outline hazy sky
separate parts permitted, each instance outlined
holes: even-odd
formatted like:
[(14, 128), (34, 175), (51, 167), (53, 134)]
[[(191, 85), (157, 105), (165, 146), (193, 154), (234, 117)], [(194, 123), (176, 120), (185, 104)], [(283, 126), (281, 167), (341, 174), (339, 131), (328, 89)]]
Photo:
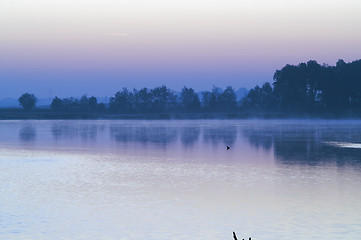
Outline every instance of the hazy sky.
[(110, 96), (123, 87), (133, 88), (154, 87), (164, 84), (175, 90), (179, 90), (185, 85), (200, 90), (208, 90), (214, 85), (221, 87), (230, 85), (235, 88), (244, 87), (250, 88), (267, 81), (271, 82), (275, 70), (282, 68), (286, 63), (295, 64), (313, 59), (321, 63), (333, 65), (341, 58), (347, 62), (361, 58), (361, 0), (328, 1), (324, 0), (245, 0), (97, 0), (0, 0), (0, 99), (7, 97), (17, 97), (25, 92), (30, 92), (39, 97), (55, 97), (79, 96), (85, 93), (97, 96)]

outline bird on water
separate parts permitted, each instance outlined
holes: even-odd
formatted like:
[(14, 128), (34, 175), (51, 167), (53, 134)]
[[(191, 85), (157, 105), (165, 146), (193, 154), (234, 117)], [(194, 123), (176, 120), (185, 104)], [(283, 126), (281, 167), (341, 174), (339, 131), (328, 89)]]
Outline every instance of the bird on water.
[(229, 148), (231, 147), (227, 146), (227, 150), (231, 149)]

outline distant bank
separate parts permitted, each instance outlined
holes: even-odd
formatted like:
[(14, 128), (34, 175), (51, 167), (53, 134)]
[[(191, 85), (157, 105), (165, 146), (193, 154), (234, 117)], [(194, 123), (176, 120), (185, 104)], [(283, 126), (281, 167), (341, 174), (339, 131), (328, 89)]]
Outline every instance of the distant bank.
[(197, 92), (193, 89), (185, 86), (179, 93), (163, 85), (152, 89), (146, 88), (129, 90), (125, 88), (117, 92), (105, 103), (93, 96), (89, 97), (85, 94), (79, 98), (53, 98), (50, 104), (44, 107), (39, 106), (40, 101), (33, 93), (24, 93), (19, 97), (18, 102), (25, 109), (0, 109), (0, 119), (170, 119), (239, 118), (361, 118), (361, 60), (347, 63), (342, 60), (337, 61), (336, 66), (321, 65), (311, 60), (306, 63), (301, 63), (297, 65), (288, 65), (275, 72), (272, 84), (267, 82), (250, 90), (240, 88), (236, 91), (231, 85), (223, 89), (213, 86), (211, 91)]
[(0, 120), (63, 120), (70, 119), (68, 120), (87, 119), (91, 120), (104, 119), (139, 119), (137, 120), (145, 119), (149, 120), (154, 119), (285, 119), (289, 118), (294, 119), (361, 119), (361, 113), (348, 112), (346, 111), (338, 114), (332, 113), (312, 113), (314, 114), (306, 113), (288, 112), (266, 111), (262, 112), (256, 111), (221, 112), (210, 112), (188, 113), (181, 112), (165, 113), (123, 113), (101, 112), (96, 113), (92, 112), (63, 112), (53, 111), (50, 109), (34, 109), (31, 111), (26, 111), (22, 109), (0, 109)]

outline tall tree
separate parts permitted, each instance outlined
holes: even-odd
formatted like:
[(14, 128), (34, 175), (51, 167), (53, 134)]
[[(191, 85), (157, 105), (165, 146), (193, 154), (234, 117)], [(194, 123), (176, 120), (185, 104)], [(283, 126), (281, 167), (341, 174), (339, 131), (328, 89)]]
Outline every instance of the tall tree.
[(54, 110), (55, 111), (59, 111), (63, 108), (62, 104), (62, 100), (56, 96), (52, 101), (51, 106), (50, 104), (50, 108)]
[(97, 98), (93, 96), (89, 98), (88, 97), (88, 101), (89, 109), (92, 111), (96, 111), (98, 105)]
[(274, 89), (275, 95), (279, 104), (282, 109), (289, 111), (303, 111), (307, 104), (307, 85), (305, 76), (305, 72), (300, 69), (304, 67), (303, 65), (299, 66), (287, 65), (279, 71), (278, 69), (274, 75)]
[(79, 102), (79, 106), (81, 111), (88, 111), (89, 109), (89, 100), (87, 96), (88, 95), (84, 95), (80, 98)]
[(132, 111), (134, 102), (133, 101), (133, 95), (127, 88), (123, 88), (123, 89), (121, 92), (119, 91), (116, 93), (114, 97), (110, 98), (110, 107), (112, 111), (114, 111), (124, 113), (128, 113)]
[(24, 93), (26, 94), (21, 95), (18, 99), (19, 104), (26, 110), (30, 110), (35, 107), (35, 105), (37, 101), (37, 99), (34, 94)]
[(242, 107), (254, 110), (259, 110), (266, 111), (274, 109), (276, 107), (276, 103), (274, 99), (273, 89), (272, 88), (270, 84), (271, 83), (265, 82), (262, 87), (257, 86), (249, 91), (246, 97), (241, 100), (241, 105)]
[(191, 88), (187, 88), (185, 85), (181, 92), (180, 99), (180, 103), (182, 107), (185, 111), (191, 111), (191, 112), (195, 111), (199, 111), (201, 107), (199, 97), (197, 93)]
[(217, 111), (221, 110), (219, 103), (220, 97), (222, 93), (222, 89), (219, 88), (215, 86), (214, 85), (211, 92), (205, 91), (207, 92), (202, 92), (202, 96), (203, 108), (208, 111)]
[(137, 111), (143, 113), (151, 111), (152, 103), (152, 96), (150, 92), (151, 91), (146, 88), (143, 88), (139, 91), (135, 89), (134, 88), (133, 93), (135, 101), (135, 107)]
[(79, 100), (75, 98), (71, 97), (70, 98), (66, 98), (62, 99), (62, 107), (64, 111), (79, 111)]
[(169, 89), (166, 86), (162, 85), (164, 86), (154, 88), (150, 91), (152, 96), (152, 107), (153, 111), (157, 112), (161, 112), (168, 111), (174, 108), (176, 104), (176, 102), (177, 96)]
[(229, 86), (220, 94), (219, 99), (219, 104), (222, 110), (225, 111), (232, 111), (236, 109), (237, 101), (236, 102), (237, 97), (234, 90), (231, 86)]

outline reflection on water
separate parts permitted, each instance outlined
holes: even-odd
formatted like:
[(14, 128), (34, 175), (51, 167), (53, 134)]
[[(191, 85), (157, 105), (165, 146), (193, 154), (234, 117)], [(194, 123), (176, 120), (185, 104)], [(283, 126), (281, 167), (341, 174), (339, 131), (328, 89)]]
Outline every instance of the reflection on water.
[(343, 148), (348, 148), (361, 149), (361, 143), (357, 143), (343, 142), (327, 141), (329, 142), (323, 142), (326, 144), (332, 146)]
[(257, 148), (262, 148), (266, 150), (273, 149), (276, 158), (279, 162), (287, 164), (307, 164), (312, 165), (324, 162), (337, 161), (340, 165), (347, 159), (350, 163), (359, 164), (361, 160), (361, 151), (357, 142), (361, 140), (361, 127), (358, 122), (348, 123), (345, 125), (331, 125), (326, 122), (315, 124), (308, 122), (301, 124), (291, 124), (269, 125), (253, 126), (249, 128), (244, 128), (242, 131), (243, 136), (246, 137), (251, 145)]
[[(221, 121), (216, 120), (200, 121), (94, 121), (0, 121), (0, 239), (212, 239), (232, 239), (232, 231), (236, 231), (240, 238), (251, 236), (255, 239), (357, 239), (361, 234), (361, 190), (360, 186), (361, 178), (361, 121), (269, 121), (255, 120)], [(226, 145), (232, 147), (228, 152)]]
[(236, 126), (217, 126), (219, 127), (214, 127), (206, 128), (204, 131), (203, 138), (205, 143), (210, 143), (213, 145), (223, 144), (224, 145), (232, 145), (235, 143), (237, 136), (237, 130)]
[(110, 134), (111, 138), (117, 141), (126, 143), (129, 142), (137, 142), (145, 144), (150, 143), (155, 143), (163, 145), (167, 145), (175, 141), (177, 137), (177, 133), (176, 129), (172, 128), (168, 128), (163, 126), (121, 126), (112, 125), (110, 128)]
[(190, 146), (190, 147), (196, 143), (199, 139), (201, 131), (200, 127), (183, 127), (181, 131), (181, 140), (184, 146)]
[(24, 126), (20, 129), (19, 134), (20, 140), (26, 142), (31, 142), (35, 141), (36, 135), (36, 128), (30, 125), (25, 125), (27, 126)]
[[(192, 148), (197, 144), (219, 147), (242, 145), (244, 141), (255, 148), (273, 152), (276, 159), (279, 163), (290, 164), (305, 164), (312, 165), (324, 162), (337, 161), (341, 164), (346, 160), (356, 163), (360, 160), (361, 152), (360, 142), (361, 138), (361, 127), (358, 122), (347, 122), (343, 124), (338, 123), (333, 125), (324, 120), (315, 124), (309, 121), (288, 122), (282, 121), (278, 122), (256, 121), (253, 125), (246, 121), (232, 122), (225, 124), (208, 124), (212, 122), (189, 122), (143, 121), (54, 121), (47, 124), (31, 124), (27, 123), (18, 125), (18, 136), (22, 142), (54, 142), (66, 144), (71, 144), (76, 147), (81, 146), (85, 142), (92, 142), (102, 146), (107, 145), (111, 142), (117, 142), (125, 144), (131, 143), (144, 145), (151, 144), (155, 147), (163, 148), (180, 142), (183, 147)], [(2, 130), (7, 132), (0, 141), (6, 142), (10, 133), (17, 130), (13, 124), (12, 127)], [(49, 139), (47, 135), (49, 128), (53, 139)], [(41, 129), (42, 134), (37, 134), (37, 128)]]
[(78, 125), (71, 124), (67, 124), (63, 122), (61, 123), (56, 123), (51, 126), (51, 131), (53, 136), (55, 140), (64, 139), (70, 139), (79, 138), (84, 141), (92, 141), (96, 140), (98, 131), (104, 131), (105, 127), (104, 125), (88, 124), (76, 124)]
[(242, 136), (243, 136), (248, 140), (251, 145), (257, 148), (262, 148), (268, 150), (270, 150), (273, 145), (273, 142), (274, 134), (279, 134), (276, 132), (272, 133), (270, 127), (259, 126), (255, 125), (257, 126), (250, 126), (242, 128)]

